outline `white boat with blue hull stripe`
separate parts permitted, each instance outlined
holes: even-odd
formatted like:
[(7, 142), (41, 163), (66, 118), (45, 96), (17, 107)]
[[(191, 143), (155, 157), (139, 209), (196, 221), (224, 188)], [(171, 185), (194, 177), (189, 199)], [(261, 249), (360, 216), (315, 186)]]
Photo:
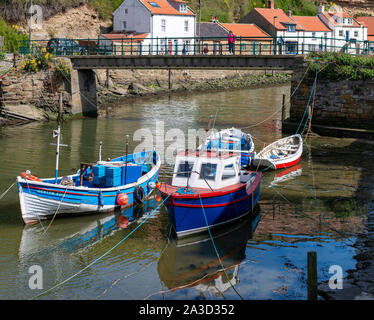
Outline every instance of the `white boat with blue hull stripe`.
[(34, 223), (39, 221), (57, 216), (75, 216), (79, 214), (113, 211), (121, 207), (126, 207), (141, 202), (155, 190), (161, 164), (160, 156), (155, 150), (126, 155), (109, 161), (99, 161), (95, 164), (82, 164), (78, 173), (70, 176), (44, 179), (39, 179), (28, 173), (24, 173), (17, 178), (22, 218), (26, 224)]

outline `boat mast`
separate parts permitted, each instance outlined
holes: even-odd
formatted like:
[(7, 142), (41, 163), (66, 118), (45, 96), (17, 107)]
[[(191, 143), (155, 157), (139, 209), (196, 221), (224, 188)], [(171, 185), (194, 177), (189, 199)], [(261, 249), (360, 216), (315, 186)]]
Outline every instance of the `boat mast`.
[(101, 163), (102, 159), (102, 141), (100, 141), (99, 150), (99, 160)]

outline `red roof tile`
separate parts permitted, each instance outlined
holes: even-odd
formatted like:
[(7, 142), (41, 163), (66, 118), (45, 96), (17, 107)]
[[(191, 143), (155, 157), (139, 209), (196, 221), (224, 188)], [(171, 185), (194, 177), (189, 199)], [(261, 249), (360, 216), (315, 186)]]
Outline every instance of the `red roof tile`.
[(305, 31), (316, 31), (327, 32), (332, 31), (316, 16), (292, 16), (292, 19), (296, 21), (304, 30)]
[[(139, 0), (152, 14), (173, 15), (179, 15), (190, 16), (196, 15), (188, 8), (187, 7), (187, 12), (181, 12), (176, 9), (166, 0)], [(150, 4), (152, 2), (156, 3), (159, 7), (155, 7)], [(185, 2), (183, 1), (173, 1), (176, 2)]]
[(131, 41), (131, 39), (136, 42), (140, 42), (144, 40), (149, 34), (150, 33), (145, 33), (132, 35), (126, 34), (118, 34), (112, 33), (110, 34), (102, 34), (102, 38), (103, 37), (114, 42), (122, 42), (122, 40), (125, 41)]
[[(253, 10), (254, 10), (262, 16), (272, 25), (274, 25), (274, 17), (278, 17), (275, 20), (275, 26), (277, 30), (287, 30), (287, 29), (284, 24), (295, 24), (295, 21), (290, 18), (290, 17), (286, 15), (282, 9), (259, 8), (258, 8), (254, 8)], [(301, 26), (296, 25), (296, 30), (302, 30)]]
[(361, 24), (367, 27), (368, 36), (370, 35), (374, 35), (374, 17), (372, 16), (368, 17), (357, 17), (357, 21)]
[(269, 35), (257, 26), (253, 24), (230, 23), (229, 23), (221, 23), (222, 26), (229, 31), (232, 31), (235, 36), (240, 37), (260, 37), (256, 40), (258, 40), (264, 37), (272, 39)]

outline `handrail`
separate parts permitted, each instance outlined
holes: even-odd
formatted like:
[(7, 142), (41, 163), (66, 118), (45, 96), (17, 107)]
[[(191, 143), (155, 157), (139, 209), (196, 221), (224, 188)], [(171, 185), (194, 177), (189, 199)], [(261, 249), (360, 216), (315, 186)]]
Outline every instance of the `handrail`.
[[(24, 55), (31, 54), (39, 54), (45, 52), (50, 52), (57, 56), (69, 56), (80, 55), (84, 56), (99, 55), (123, 56), (156, 55), (229, 55), (228, 41), (227, 37), (167, 37), (163, 38), (159, 37), (153, 38), (143, 37), (139, 38), (133, 37), (113, 36), (109, 39), (102, 35), (95, 39), (90, 38), (82, 39), (69, 39), (56, 46), (48, 46), (49, 40), (20, 40), (20, 46), (19, 53)], [(303, 55), (313, 52), (344, 52), (352, 54), (365, 54), (370, 52), (374, 52), (374, 41), (330, 37), (306, 36), (287, 36), (283, 37), (257, 36), (252, 37), (236, 37), (234, 45), (234, 55), (268, 55), (299, 54)]]

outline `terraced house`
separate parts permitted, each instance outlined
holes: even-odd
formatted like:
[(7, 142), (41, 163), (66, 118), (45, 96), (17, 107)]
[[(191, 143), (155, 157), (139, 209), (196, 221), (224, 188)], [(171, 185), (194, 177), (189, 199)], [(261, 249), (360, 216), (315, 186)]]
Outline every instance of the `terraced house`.
[(100, 36), (102, 42), (115, 47), (116, 54), (128, 54), (135, 51), (141, 54), (184, 54), (193, 53), (194, 43), (194, 38), (196, 34), (196, 16), (183, 0), (125, 0), (113, 13), (113, 33)]

